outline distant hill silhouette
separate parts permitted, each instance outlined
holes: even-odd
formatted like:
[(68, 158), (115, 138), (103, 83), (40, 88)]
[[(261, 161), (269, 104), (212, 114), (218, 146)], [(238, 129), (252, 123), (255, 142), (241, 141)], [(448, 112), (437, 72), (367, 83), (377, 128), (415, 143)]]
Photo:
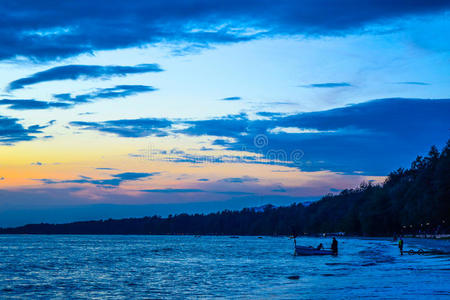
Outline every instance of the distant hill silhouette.
[(433, 145), (427, 157), (418, 156), (409, 169), (399, 169), (389, 174), (384, 184), (378, 185), (363, 183), (357, 188), (344, 190), (337, 195), (327, 195), (320, 200), (305, 206), (301, 204), (292, 204), (291, 206), (279, 207), (268, 205), (257, 208), (248, 208), (237, 211), (224, 211), (207, 214), (181, 214), (164, 218), (156, 216), (151, 217), (93, 221), (62, 224), (35, 224), (12, 228), (0, 229), (0, 233), (7, 234), (174, 234), (211, 235), (289, 235), (293, 232), (302, 233), (345, 232), (351, 234), (376, 236), (397, 233), (405, 233), (431, 231), (449, 232), (450, 213), (450, 139), (441, 153)]

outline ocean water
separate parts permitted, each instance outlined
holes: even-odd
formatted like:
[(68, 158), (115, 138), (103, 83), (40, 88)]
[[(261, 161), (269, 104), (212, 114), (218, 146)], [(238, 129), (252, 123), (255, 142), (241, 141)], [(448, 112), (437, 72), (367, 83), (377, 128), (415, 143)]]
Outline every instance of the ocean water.
[[(450, 298), (450, 254), (450, 242), (446, 241), (405, 240), (405, 249), (437, 249), (444, 252), (421, 255), (400, 255), (396, 244), (386, 239), (339, 238), (339, 256), (313, 256), (307, 257), (293, 256), (293, 241), (283, 237), (244, 237), (236, 238), (208, 236), (148, 236), (2, 235), (0, 239), (0, 299), (198, 299), (218, 298), (237, 299), (350, 299), (354, 298), (413, 299)], [(321, 242), (329, 247), (331, 240), (327, 238), (298, 238), (297, 245), (317, 245)], [(297, 275), (299, 279), (288, 279)]]

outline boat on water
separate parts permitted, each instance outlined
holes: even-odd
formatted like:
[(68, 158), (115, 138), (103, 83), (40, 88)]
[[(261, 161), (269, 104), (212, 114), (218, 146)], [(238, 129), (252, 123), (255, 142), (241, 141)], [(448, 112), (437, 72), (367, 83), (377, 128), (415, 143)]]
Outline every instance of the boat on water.
[(295, 246), (295, 253), (293, 254), (300, 256), (319, 255), (335, 255), (334, 251), (322, 249), (321, 250), (314, 248), (310, 246), (309, 247), (305, 246)]

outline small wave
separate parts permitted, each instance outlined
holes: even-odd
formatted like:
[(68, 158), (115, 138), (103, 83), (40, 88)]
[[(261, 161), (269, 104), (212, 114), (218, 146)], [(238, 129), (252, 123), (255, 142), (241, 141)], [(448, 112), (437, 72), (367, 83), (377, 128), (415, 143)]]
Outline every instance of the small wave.
[(433, 295), (442, 295), (446, 296), (450, 295), (450, 292), (446, 291), (437, 291), (433, 292)]
[(364, 263), (366, 264), (362, 264), (360, 265), (365, 267), (368, 266), (374, 266), (377, 264), (375, 263)]

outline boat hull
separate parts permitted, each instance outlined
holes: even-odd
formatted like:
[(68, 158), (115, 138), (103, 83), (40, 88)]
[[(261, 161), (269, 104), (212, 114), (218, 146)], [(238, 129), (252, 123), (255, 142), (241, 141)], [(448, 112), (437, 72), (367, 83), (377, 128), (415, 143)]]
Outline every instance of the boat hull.
[(335, 253), (330, 250), (320, 250), (310, 247), (300, 246), (296, 246), (295, 249), (295, 255), (303, 256), (318, 255), (335, 255), (333, 254)]

